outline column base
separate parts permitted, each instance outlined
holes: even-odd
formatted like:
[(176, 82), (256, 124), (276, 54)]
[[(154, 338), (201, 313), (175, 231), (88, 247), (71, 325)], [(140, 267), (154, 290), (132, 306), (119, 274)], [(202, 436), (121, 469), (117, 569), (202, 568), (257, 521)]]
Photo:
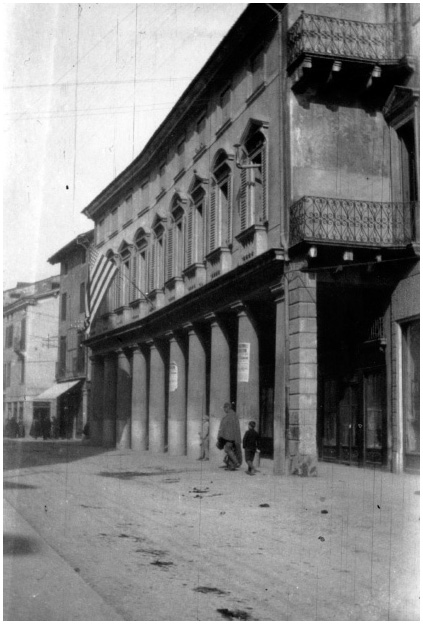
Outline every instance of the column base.
[(102, 445), (106, 447), (115, 447), (116, 443), (116, 421), (112, 420), (103, 420), (103, 426)]
[(150, 422), (149, 435), (149, 449), (151, 452), (162, 453), (165, 451), (164, 436), (164, 423), (160, 423)]
[(121, 450), (126, 449), (131, 449), (130, 438), (130, 424), (125, 420), (119, 420), (119, 418), (116, 422), (116, 437), (117, 439), (116, 444), (116, 448)]
[(317, 477), (317, 458), (311, 455), (304, 455), (298, 454), (289, 458), (288, 465), (288, 473), (291, 475), (295, 475), (303, 477)]
[(169, 420), (168, 425), (168, 451), (170, 455), (176, 456), (180, 456), (185, 455), (185, 422), (178, 420)]
[(188, 458), (193, 459), (198, 459), (200, 455), (201, 450), (200, 441), (200, 433), (202, 424), (202, 420), (188, 420), (187, 425), (187, 454)]
[(131, 446), (132, 450), (143, 451), (147, 450), (148, 446), (148, 434), (145, 426), (141, 423), (134, 420), (131, 424)]
[(89, 438), (91, 445), (102, 446), (102, 421), (98, 420), (92, 420), (89, 424), (90, 433)]

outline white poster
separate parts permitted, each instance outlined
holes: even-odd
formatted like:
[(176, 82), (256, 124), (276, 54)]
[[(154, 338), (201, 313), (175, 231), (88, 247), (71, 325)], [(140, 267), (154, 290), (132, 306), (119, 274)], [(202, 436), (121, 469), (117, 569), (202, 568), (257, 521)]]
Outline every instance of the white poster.
[(238, 348), (238, 382), (249, 382), (249, 375), (250, 353), (250, 343), (239, 343)]
[(169, 391), (171, 392), (176, 391), (176, 390), (178, 386), (178, 368), (176, 362), (172, 361), (170, 362), (169, 375)]

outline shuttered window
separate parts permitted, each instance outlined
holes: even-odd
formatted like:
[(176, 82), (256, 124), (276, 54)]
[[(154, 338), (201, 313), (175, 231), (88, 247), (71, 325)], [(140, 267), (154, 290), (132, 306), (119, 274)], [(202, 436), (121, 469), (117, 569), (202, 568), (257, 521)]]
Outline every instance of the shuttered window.
[(195, 261), (194, 254), (194, 216), (195, 206), (191, 206), (188, 212), (187, 219), (187, 233), (186, 254), (186, 258), (185, 263), (188, 268)]
[(242, 169), (241, 172), (240, 200), (240, 228), (243, 232), (248, 226), (248, 210), (247, 187), (247, 169)]
[(166, 280), (171, 279), (174, 275), (174, 233), (175, 235), (173, 224), (172, 224), (167, 233), (167, 255), (166, 276)]
[(217, 224), (216, 194), (216, 183), (213, 179), (212, 186), (210, 196), (209, 219), (208, 223), (209, 237), (209, 253), (215, 250), (217, 246), (216, 234)]

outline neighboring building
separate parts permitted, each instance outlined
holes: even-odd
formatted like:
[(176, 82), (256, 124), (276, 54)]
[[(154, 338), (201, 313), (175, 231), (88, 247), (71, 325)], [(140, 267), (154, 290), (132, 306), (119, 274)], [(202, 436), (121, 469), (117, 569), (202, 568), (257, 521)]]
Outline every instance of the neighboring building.
[(316, 459), (382, 467), (395, 471), (419, 468), (419, 321), (418, 84), (419, 4), (288, 4), (250, 4), (136, 159), (82, 211), (95, 222), (95, 247), (120, 267), (87, 343), (92, 351), (92, 436), (99, 444), (198, 457), (200, 418), (209, 413), (211, 461), (221, 456), (214, 444), (224, 402), (233, 401), (244, 432), (250, 419), (258, 421), (265, 453), (273, 457), (275, 473), (315, 474)]
[(58, 340), (57, 329), (59, 310), (59, 296), (60, 276), (56, 276), (33, 283), (18, 283), (16, 287), (3, 292), (3, 420), (15, 418), (24, 422), (26, 436), (28, 436), (33, 419), (39, 420), (53, 415), (50, 401), (37, 401), (37, 396), (54, 383)]
[(88, 367), (87, 348), (82, 344), (85, 337), (84, 325), (85, 315), (85, 297), (88, 278), (88, 247), (93, 243), (94, 231), (90, 230), (74, 239), (47, 260), (54, 265), (60, 263), (60, 313), (58, 321), (58, 348), (56, 370), (56, 384), (48, 391), (49, 395), (54, 395), (57, 416), (56, 429), (56, 435), (62, 438), (70, 438), (81, 437), (83, 430), (88, 418)]

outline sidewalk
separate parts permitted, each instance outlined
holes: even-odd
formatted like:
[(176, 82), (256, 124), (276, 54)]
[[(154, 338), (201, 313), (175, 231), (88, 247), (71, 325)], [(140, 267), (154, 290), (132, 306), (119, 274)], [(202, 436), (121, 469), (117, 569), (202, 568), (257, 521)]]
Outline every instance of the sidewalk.
[[(288, 620), (419, 620), (419, 477), (331, 464), (319, 463), (318, 478), (277, 477), (272, 474), (272, 461), (262, 460), (259, 473), (253, 477), (245, 475), (245, 463), (239, 471), (228, 472), (207, 462), (191, 461), (185, 457), (100, 449), (79, 443), (35, 443), (19, 441), (5, 443), (5, 497), (68, 564), (70, 572), (83, 581), (125, 620), (214, 620), (231, 619)], [(5, 588), (5, 606), (10, 601)], [(102, 616), (94, 619), (115, 619)]]

